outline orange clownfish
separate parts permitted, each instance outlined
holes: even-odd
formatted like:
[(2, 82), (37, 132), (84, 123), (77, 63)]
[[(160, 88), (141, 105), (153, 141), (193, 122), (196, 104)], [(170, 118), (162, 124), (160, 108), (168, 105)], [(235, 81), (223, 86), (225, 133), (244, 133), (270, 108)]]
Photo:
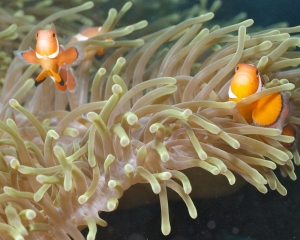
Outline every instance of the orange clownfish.
[[(229, 100), (234, 102), (238, 102), (244, 98), (253, 94), (261, 91), (264, 85), (264, 81), (261, 76), (258, 69), (254, 65), (246, 64), (238, 64), (235, 69), (235, 74), (232, 79), (230, 85), (228, 94), (229, 96)], [(257, 103), (253, 103), (243, 108), (239, 109), (239, 112), (245, 119), (249, 124), (252, 123), (252, 111), (256, 104)]]
[[(74, 42), (81, 41), (85, 41), (100, 34), (102, 29), (102, 27), (88, 27), (84, 29), (79, 33), (75, 35), (70, 39), (69, 43)], [(94, 51), (90, 54), (88, 52), (87, 57), (90, 56), (88, 55), (94, 56), (95, 55), (97, 59), (101, 58), (104, 54), (105, 53), (104, 48), (98, 48), (94, 53)], [(110, 38), (106, 40), (112, 40), (112, 38)]]
[(71, 47), (65, 50), (62, 49), (59, 45), (55, 29), (53, 23), (50, 30), (39, 30), (36, 35), (36, 50), (30, 49), (26, 51), (14, 51), (15, 56), (22, 59), (27, 63), (32, 64), (40, 64), (43, 69), (39, 75), (37, 76), (35, 86), (39, 85), (39, 84), (45, 80), (47, 76), (50, 76), (53, 81), (58, 89), (62, 91), (69, 90), (73, 90), (75, 86), (74, 77), (71, 70), (68, 68), (72, 65), (78, 64), (83, 58), (83, 54), (78, 47)]
[[(283, 125), (288, 115), (290, 110), (288, 96), (284, 93), (275, 93), (266, 96), (247, 106), (243, 108), (239, 109), (240, 114), (243, 116), (248, 123), (265, 127), (282, 128)], [(236, 68), (234, 77), (232, 79), (231, 84), (229, 90), (229, 100), (232, 101), (237, 102), (241, 100), (246, 97), (263, 90), (264, 86), (264, 81), (258, 70), (255, 66), (248, 64), (238, 64)]]

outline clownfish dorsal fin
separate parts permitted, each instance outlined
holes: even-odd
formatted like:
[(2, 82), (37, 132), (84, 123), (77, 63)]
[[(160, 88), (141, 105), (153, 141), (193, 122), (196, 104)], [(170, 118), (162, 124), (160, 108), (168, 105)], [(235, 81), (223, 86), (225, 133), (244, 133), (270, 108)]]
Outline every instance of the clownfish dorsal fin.
[(52, 22), (50, 26), (50, 29), (56, 32), (55, 26), (53, 22)]

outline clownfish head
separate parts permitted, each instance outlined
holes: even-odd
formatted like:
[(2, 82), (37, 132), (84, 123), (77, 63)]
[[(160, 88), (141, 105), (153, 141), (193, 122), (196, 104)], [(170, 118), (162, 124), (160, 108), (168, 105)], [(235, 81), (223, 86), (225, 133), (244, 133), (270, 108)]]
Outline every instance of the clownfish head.
[(235, 102), (239, 101), (244, 98), (262, 90), (264, 83), (258, 69), (254, 65), (248, 64), (238, 64), (235, 69), (235, 74), (232, 79), (231, 82), (228, 94), (231, 101), (235, 101)]
[(41, 57), (46, 56), (49, 58), (55, 58), (58, 56), (59, 52), (59, 44), (57, 38), (56, 32), (54, 28), (54, 26), (52, 23), (51, 30), (39, 30), (36, 34), (36, 54), (37, 58), (43, 58)]

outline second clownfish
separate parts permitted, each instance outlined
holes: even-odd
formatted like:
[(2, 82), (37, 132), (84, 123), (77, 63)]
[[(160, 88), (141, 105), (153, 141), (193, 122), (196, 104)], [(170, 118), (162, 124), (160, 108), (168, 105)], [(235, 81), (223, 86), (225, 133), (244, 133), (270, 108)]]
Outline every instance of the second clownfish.
[[(81, 41), (85, 41), (100, 34), (102, 29), (102, 27), (89, 27), (85, 28), (79, 33), (75, 35), (70, 39), (69, 43), (74, 42)], [(91, 53), (87, 53), (87, 57), (91, 56), (92, 57), (95, 55), (97, 59), (100, 59), (104, 54), (105, 53), (104, 48), (99, 48), (94, 51), (91, 51)], [(107, 40), (112, 40), (112, 38), (108, 38)]]
[[(266, 127), (282, 128), (285, 120), (289, 113), (289, 102), (288, 98), (285, 93), (275, 93), (266, 96), (247, 106), (243, 108), (239, 109), (239, 112), (245, 119), (249, 124), (253, 123), (253, 124)], [(263, 90), (264, 86), (264, 81), (258, 70), (255, 66), (248, 64), (238, 64), (235, 70), (235, 74), (231, 81), (229, 92), (229, 100), (232, 101), (237, 102), (241, 100), (246, 97)]]
[(82, 60), (84, 54), (80, 50), (78, 47), (71, 47), (63, 51), (59, 45), (55, 29), (53, 23), (50, 30), (39, 30), (36, 35), (36, 50), (30, 49), (26, 51), (14, 51), (15, 55), (23, 60), (27, 63), (32, 64), (37, 64), (41, 65), (42, 69), (41, 73), (37, 76), (35, 86), (39, 85), (39, 84), (45, 80), (47, 76), (50, 76), (53, 81), (58, 89), (62, 91), (69, 90), (73, 90), (75, 86), (75, 82), (73, 74), (70, 68), (70, 66), (77, 64)]

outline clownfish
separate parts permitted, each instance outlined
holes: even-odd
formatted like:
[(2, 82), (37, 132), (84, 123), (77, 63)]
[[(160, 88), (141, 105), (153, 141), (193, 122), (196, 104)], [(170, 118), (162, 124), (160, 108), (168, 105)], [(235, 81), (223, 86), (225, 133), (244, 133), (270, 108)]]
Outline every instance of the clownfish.
[[(90, 27), (83, 29), (81, 32), (75, 35), (70, 39), (69, 43), (80, 41), (85, 41), (100, 34), (102, 27)], [(104, 54), (105, 53), (104, 48), (98, 48), (96, 51), (91, 54), (91, 55), (95, 55), (97, 59), (101, 58)], [(107, 40), (111, 40), (111, 38), (110, 38)]]
[(30, 49), (26, 51), (14, 51), (15, 56), (23, 60), (29, 64), (39, 64), (43, 69), (36, 79), (35, 86), (37, 86), (46, 79), (47, 76), (50, 76), (53, 81), (58, 89), (62, 91), (69, 90), (73, 90), (76, 84), (74, 78), (72, 71), (68, 68), (71, 66), (79, 63), (83, 59), (83, 54), (78, 47), (71, 47), (65, 50), (62, 49), (59, 45), (55, 29), (53, 22), (50, 30), (39, 30), (36, 34), (36, 50)]
[[(246, 64), (241, 64), (241, 63), (236, 66), (235, 70), (235, 74), (231, 80), (231, 82), (228, 93), (230, 101), (237, 102), (241, 101), (244, 98), (262, 90), (264, 85), (264, 81), (260, 74), (258, 69), (254, 65)], [(240, 109), (239, 108), (239, 113), (244, 117), (246, 121), (250, 124), (252, 123), (252, 109), (256, 106), (256, 102), (253, 103)]]
[[(253, 123), (255, 125), (266, 127), (279, 128), (281, 129), (284, 124), (285, 120), (290, 112), (289, 101), (287, 94), (281, 92), (268, 95), (254, 102), (243, 108), (239, 109), (240, 114), (242, 115), (249, 124)], [(264, 89), (264, 80), (260, 74), (259, 70), (255, 66), (248, 64), (237, 64), (234, 77), (232, 78), (229, 90), (229, 100), (232, 101), (237, 102), (248, 96), (261, 91)]]

